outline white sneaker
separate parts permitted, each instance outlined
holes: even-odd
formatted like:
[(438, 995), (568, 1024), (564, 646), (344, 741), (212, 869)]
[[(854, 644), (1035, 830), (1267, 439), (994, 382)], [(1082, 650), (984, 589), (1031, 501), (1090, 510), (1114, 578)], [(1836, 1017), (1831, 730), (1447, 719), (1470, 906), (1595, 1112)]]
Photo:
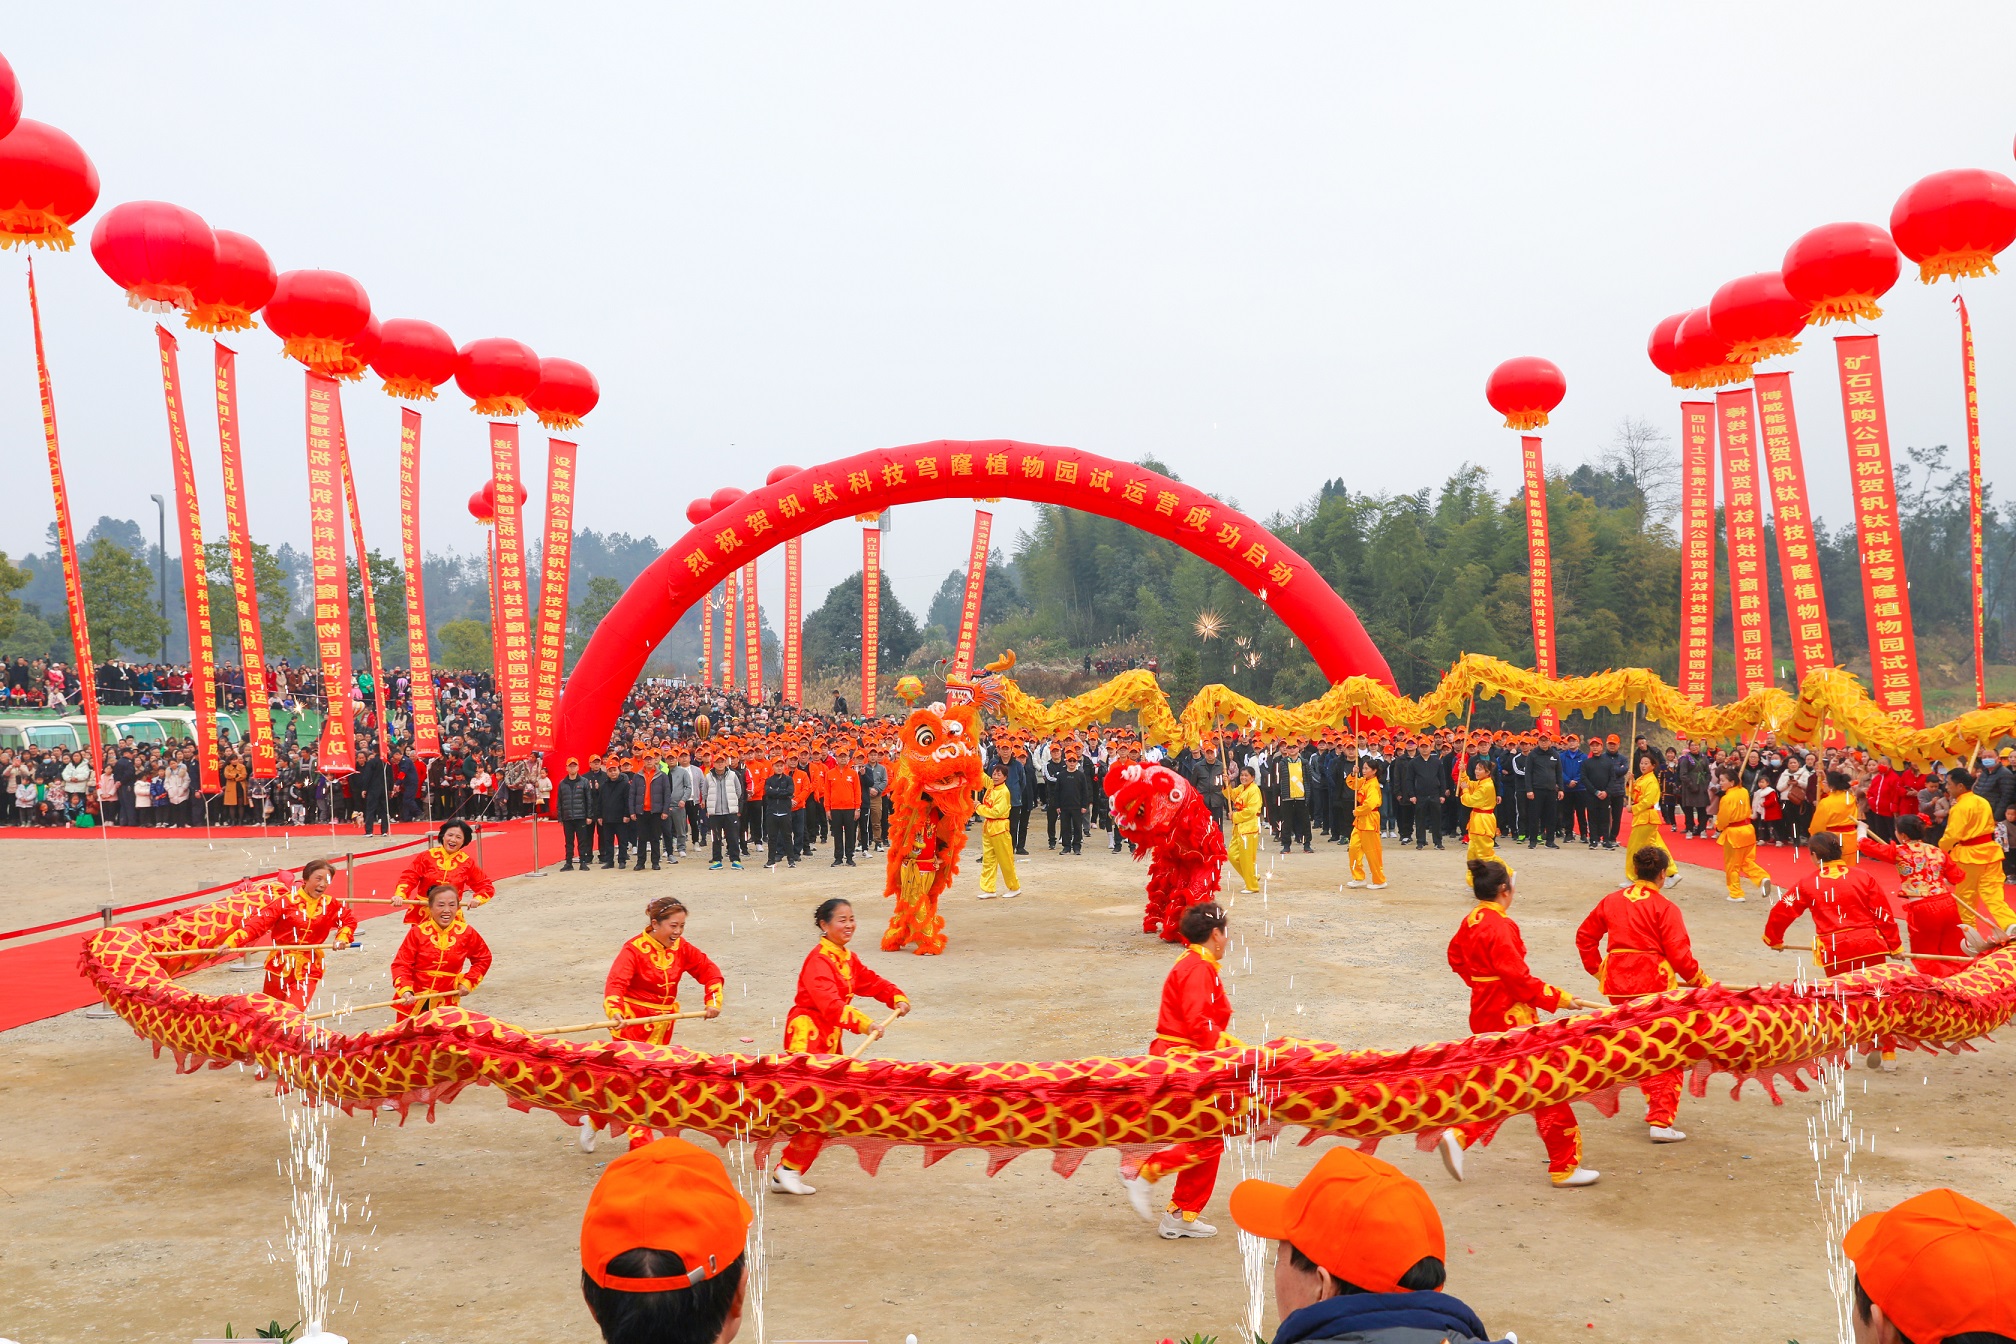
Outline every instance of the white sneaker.
[(1002, 898), (1007, 899), (1011, 899), (1019, 897), (1023, 894), (1021, 888), (1015, 888), (1007, 891)]
[(1153, 1206), (1153, 1185), (1139, 1175), (1130, 1177), (1122, 1173), (1120, 1179), (1130, 1204), (1143, 1220), (1152, 1224), (1158, 1221)]
[(584, 1153), (592, 1153), (596, 1151), (597, 1129), (593, 1123), (585, 1121), (577, 1127), (577, 1143), (580, 1151)]
[(1760, 885), (1760, 898), (1769, 901), (1775, 900), (1778, 894), (1778, 890), (1775, 883), (1766, 878)]
[(1745, 903), (1746, 897), (1742, 895), (1733, 895), (1726, 898), (1733, 903)]
[(1664, 888), (1669, 889), (1679, 884), (1682, 879), (1682, 875), (1676, 871), (1666, 877), (1663, 884)]
[(1893, 1058), (1880, 1058), (1876, 1065), (1882, 1072), (1893, 1073), (1900, 1071), (1898, 1061)]
[(998, 896), (997, 892), (983, 890), (978, 893), (977, 898), (981, 900), (994, 899)]
[(771, 1191), (801, 1196), (808, 1196), (816, 1193), (816, 1188), (807, 1183), (798, 1172), (791, 1168), (780, 1164), (773, 1171), (769, 1187)]
[(1346, 887), (1355, 889), (1367, 886), (1366, 882), (1360, 879), (1353, 878), (1345, 883)]
[(1216, 1227), (1198, 1219), (1186, 1220), (1179, 1214), (1168, 1212), (1163, 1214), (1157, 1227), (1159, 1236), (1164, 1239), (1199, 1238), (1208, 1238), (1217, 1235)]
[(1565, 1177), (1553, 1178), (1553, 1183), (1556, 1188), (1576, 1188), (1590, 1186), (1598, 1182), (1601, 1174), (1594, 1170), (1578, 1167), (1574, 1172)]
[(1649, 1135), (1651, 1142), (1660, 1144), (1681, 1142), (1686, 1140), (1687, 1135), (1676, 1128), (1669, 1126), (1649, 1126)]
[(1367, 883), (1367, 890), (1382, 890), (1387, 888), (1389, 884), (1385, 882)]
[(1438, 1143), (1438, 1152), (1448, 1174), (1459, 1183), (1465, 1181), (1464, 1164), (1464, 1150), (1459, 1136), (1454, 1129), (1445, 1130)]

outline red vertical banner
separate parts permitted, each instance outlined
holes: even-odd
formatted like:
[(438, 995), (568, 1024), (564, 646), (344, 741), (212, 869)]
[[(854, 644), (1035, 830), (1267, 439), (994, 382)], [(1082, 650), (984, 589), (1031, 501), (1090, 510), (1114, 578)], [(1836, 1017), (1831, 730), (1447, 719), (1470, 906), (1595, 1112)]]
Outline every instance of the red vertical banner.
[(738, 602), (737, 570), (730, 570), (725, 577), (723, 589), (721, 644), (722, 687), (725, 693), (734, 694), (737, 682), (736, 663), (738, 646), (735, 639), (736, 617)]
[(879, 550), (880, 531), (873, 526), (863, 529), (862, 652), (862, 682), (860, 712), (863, 717), (873, 716), (876, 711), (879, 641), (879, 607), (880, 587)]
[(1985, 612), (1984, 595), (1983, 491), (1975, 353), (1969, 315), (1963, 298), (1955, 295), (1961, 321), (1962, 355), (1967, 433), (1967, 458), (1970, 534), (1970, 569), (1974, 664), (1978, 707), (1986, 707), (1984, 629)]
[(563, 676), (567, 624), (576, 456), (576, 444), (549, 437), (548, 448), (547, 495), (531, 718), (532, 750), (545, 753), (553, 748), (557, 729), (557, 703)]
[(221, 759), (217, 740), (214, 631), (210, 613), (207, 574), (203, 553), (203, 533), (179, 377), (178, 345), (173, 335), (157, 322), (157, 333), (168, 423), (182, 565), (189, 657), (189, 680), (203, 791), (221, 788)]
[(1714, 407), (1711, 402), (1683, 402), (1681, 532), (1682, 536), (1681, 605), (1678, 676), (1681, 693), (1699, 706), (1712, 704), (1713, 688), (1714, 580)]
[(759, 701), (764, 697), (761, 652), (761, 627), (756, 564), (753, 560), (743, 567), (743, 630), (746, 694), (753, 703)]
[(47, 363), (32, 262), (28, 266), (28, 289), (41, 406), (60, 557), (78, 689), (86, 721), (87, 752), (95, 771), (103, 768), (95, 678), (95, 670), (84, 603), (79, 557), (77, 552), (53, 400), (53, 390)]
[(1730, 578), (1735, 667), (1738, 698), (1772, 685), (1775, 681), (1760, 498), (1754, 450), (1755, 406), (1751, 388), (1744, 387), (1716, 393), (1717, 424), (1724, 483), (1724, 527)]
[(345, 497), (360, 583), (360, 596), (377, 731), (376, 750), (381, 759), (389, 760), (389, 727), (385, 711), (385, 678), (380, 629), (376, 618), (374, 586), (370, 570), (360, 505), (347, 444), (347, 435), (339, 418), (337, 429), (337, 450), (342, 490)]
[(785, 583), (784, 628), (782, 639), (781, 692), (786, 702), (802, 706), (802, 538), (793, 536), (785, 544)]
[(980, 621), (991, 536), (991, 512), (976, 509), (953, 661), (953, 673), (962, 676), (970, 674)]
[(714, 613), (716, 604), (719, 600), (716, 589), (710, 589), (701, 601), (701, 684), (710, 688), (714, 683)]
[[(1551, 679), (1556, 672), (1551, 554), (1547, 514), (1547, 491), (1542, 454), (1542, 440), (1536, 436), (1522, 436), (1522, 466), (1529, 552), (1529, 586), (1536, 671)], [(1540, 710), (1539, 725), (1542, 731), (1553, 732), (1558, 727), (1555, 713), (1551, 707)]]
[(1831, 639), (1800, 442), (1788, 372), (1755, 374), (1754, 378), (1765, 474), (1769, 487), (1782, 586), (1797, 677), (1802, 685), (1810, 670), (1833, 667)]
[(348, 774), (356, 769), (350, 694), (350, 623), (343, 536), (340, 466), (337, 446), (342, 429), (339, 385), (332, 379), (306, 372), (306, 431), (310, 516), (310, 549), (313, 592), (313, 626), (324, 697), (323, 725), (318, 754), (319, 768), (330, 774)]
[(499, 421), (490, 423), (492, 478), (496, 484), (495, 516), (497, 609), (499, 625), (498, 662), (503, 678), (499, 691), (504, 710), (504, 758), (508, 761), (529, 758), (532, 752), (532, 641), (525, 562), (517, 424)]
[(1890, 452), (1877, 336), (1872, 334), (1836, 337), (1837, 364), (1842, 394), (1872, 672), (1872, 695), (1884, 713), (1912, 727), (1922, 726), (1922, 709), (1916, 667), (1915, 638), (1908, 600), (1908, 582)]
[(251, 772), (254, 778), (271, 779), (277, 775), (277, 753), (271, 723), (270, 698), (264, 662), (263, 638), (256, 583), (256, 569), (243, 482), (243, 465), (235, 393), (235, 352), (213, 340), (217, 423), (238, 644), (246, 703), (251, 751)]
[(422, 416), (417, 410), (402, 408), (399, 478), (400, 523), (402, 559), (406, 573), (405, 597), (408, 635), (408, 666), (412, 711), (412, 750), (422, 760), (440, 756), (438, 701), (432, 675), (424, 592), (424, 566), (419, 527), (419, 480)]

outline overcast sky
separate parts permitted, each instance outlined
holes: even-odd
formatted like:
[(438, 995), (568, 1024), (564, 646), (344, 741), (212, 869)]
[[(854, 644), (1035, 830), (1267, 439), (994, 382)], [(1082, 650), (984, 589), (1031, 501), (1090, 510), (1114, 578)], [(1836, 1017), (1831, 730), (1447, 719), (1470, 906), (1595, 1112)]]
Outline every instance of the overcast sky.
[[(1739, 274), (1774, 267), (1799, 232), (1834, 219), (1886, 220), (1896, 196), (1920, 175), (1959, 165), (2012, 170), (2014, 8), (1988, 4), (1920, 7), (1836, 3), (1640, 6), (1338, 5), (140, 5), (13, 6), (0, 39), (34, 116), (74, 134), (100, 169), (102, 203), (167, 198), (262, 241), (280, 268), (332, 267), (362, 280), (379, 315), (429, 318), (460, 340), (504, 334), (593, 368), (604, 397), (584, 431), (578, 524), (674, 540), (691, 496), (872, 447), (945, 437), (1010, 437), (1167, 461), (1178, 474), (1261, 515), (1298, 504), (1330, 476), (1373, 492), (1432, 486), (1469, 459), (1511, 486), (1518, 444), (1482, 400), (1484, 376), (1503, 357), (1541, 353), (1564, 367), (1570, 391), (1546, 437), (1550, 464), (1591, 459), (1627, 414), (1677, 429), (1679, 396), (1643, 355), (1651, 326)], [(150, 317), (131, 311), (83, 249), (37, 257), (64, 448), (80, 528), (104, 514), (147, 520), (170, 480)], [(1952, 287), (1905, 281), (1880, 322), (1895, 443), (1964, 442)], [(262, 329), (239, 340), (254, 534), (272, 542), (306, 538), (301, 378)], [(50, 515), (19, 254), (0, 259), (0, 548), (38, 550)], [(426, 417), (423, 538), (430, 548), (481, 546), (462, 503), (488, 472), (481, 423), (451, 386)], [(1998, 477), (2016, 410), (2016, 276), (1968, 283), (1980, 348), (1988, 477)], [(1845, 522), (1845, 451), (1828, 335), (1789, 360), (1819, 513)], [(900, 509), (885, 559), (903, 601), (918, 607), (964, 556), (971, 503)], [(397, 407), (369, 381), (345, 396), (369, 535), (393, 549)], [(815, 533), (806, 550), (811, 598), (860, 564), (852, 526)], [(213, 420), (193, 422), (208, 529), (223, 534)], [(184, 380), (201, 384), (209, 340), (183, 332)], [(1000, 504), (996, 534), (1010, 541), (1031, 511)], [(766, 606), (780, 599), (781, 550), (763, 563)]]

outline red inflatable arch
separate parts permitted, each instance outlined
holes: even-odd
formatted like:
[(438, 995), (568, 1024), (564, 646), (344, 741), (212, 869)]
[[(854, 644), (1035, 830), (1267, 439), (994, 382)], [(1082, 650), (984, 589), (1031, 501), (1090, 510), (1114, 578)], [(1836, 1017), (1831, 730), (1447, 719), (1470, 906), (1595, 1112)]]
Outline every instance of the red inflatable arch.
[(938, 441), (869, 452), (795, 473), (722, 503), (726, 491), (715, 492), (717, 511), (694, 526), (638, 578), (596, 630), (564, 687), (554, 765), (605, 751), (622, 704), (652, 652), (686, 610), (727, 574), (795, 536), (829, 523), (903, 504), (945, 498), (1005, 497), (1069, 507), (1133, 524), (1212, 562), (1261, 598), (1305, 645), (1330, 681), (1366, 674), (1394, 686), (1390, 669), (1353, 612), (1311, 565), (1254, 520), (1196, 489), (1150, 470), (1078, 450), (1004, 441)]

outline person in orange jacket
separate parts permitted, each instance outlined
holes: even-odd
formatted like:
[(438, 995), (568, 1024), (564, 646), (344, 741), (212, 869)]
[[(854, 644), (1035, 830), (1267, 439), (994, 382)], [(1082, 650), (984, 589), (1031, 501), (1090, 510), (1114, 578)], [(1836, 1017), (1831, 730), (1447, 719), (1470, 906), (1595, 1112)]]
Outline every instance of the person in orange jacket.
[[(1203, 902), (1186, 909), (1178, 927), (1187, 947), (1164, 979), (1155, 1037), (1148, 1052), (1155, 1057), (1179, 1056), (1244, 1046), (1226, 1031), (1233, 1011), (1218, 971), (1228, 943), (1228, 916), (1217, 902)], [(1224, 1147), (1222, 1138), (1177, 1143), (1152, 1153), (1131, 1172), (1123, 1162), (1120, 1179), (1133, 1207), (1164, 1239), (1209, 1238), (1217, 1231), (1199, 1217), (1213, 1191)], [(1158, 1217), (1150, 1202), (1152, 1184), (1173, 1173), (1177, 1177), (1171, 1198)]]
[(438, 884), (428, 892), (427, 919), (409, 929), (393, 961), (390, 974), (395, 991), (394, 1017), (402, 1021), (439, 1003), (459, 1003), (461, 996), (479, 985), (492, 965), (492, 955), (483, 937), (465, 922), (460, 907), (460, 895), (452, 885)]
[(329, 894), (334, 866), (326, 859), (312, 859), (302, 867), (300, 881), (277, 903), (278, 917), (271, 931), (276, 950), (268, 955), (263, 993), (306, 1009), (324, 975), (324, 951), (284, 951), (289, 946), (318, 946), (323, 943), (352, 944), (358, 920), (346, 902)]
[[(675, 898), (661, 897), (646, 905), (646, 931), (627, 941), (617, 954), (605, 979), (603, 1008), (611, 1023), (681, 1012), (676, 990), (682, 977), (690, 976), (701, 986), (703, 1011), (709, 1019), (719, 1016), (725, 979), (715, 962), (683, 937), (688, 917), (687, 907)], [(655, 1045), (670, 1044), (675, 1023), (666, 1021), (612, 1027), (613, 1038)], [(584, 1118), (577, 1135), (583, 1152), (594, 1152), (596, 1128), (592, 1119)], [(635, 1124), (628, 1129), (631, 1149), (656, 1139), (655, 1131)]]
[[(1575, 939), (1582, 962), (1613, 1005), (1642, 995), (1661, 993), (1680, 984), (1703, 988), (1710, 982), (1694, 957), (1681, 911), (1660, 890), (1671, 860), (1663, 848), (1648, 845), (1631, 853), (1634, 882), (1603, 897), (1581, 924)], [(1644, 1079), (1638, 1084), (1647, 1101), (1646, 1121), (1653, 1143), (1683, 1142), (1687, 1135), (1674, 1127), (1680, 1097), (1681, 1069), (1671, 1069)]]
[[(1471, 991), (1469, 1026), (1473, 1032), (1500, 1032), (1535, 1023), (1539, 1012), (1569, 1007), (1599, 1008), (1604, 1005), (1572, 995), (1535, 977), (1527, 966), (1523, 938), (1508, 912), (1515, 894), (1510, 873), (1502, 861), (1472, 859), (1467, 862), (1476, 904), (1463, 920), (1448, 946), (1447, 963)], [(1580, 1166), (1582, 1145), (1579, 1127), (1569, 1104), (1555, 1103), (1532, 1112), (1547, 1154), (1550, 1179), (1557, 1189), (1594, 1185), (1601, 1173)], [(1457, 1181), (1463, 1181), (1465, 1149), (1491, 1137), (1502, 1122), (1498, 1120), (1461, 1125), (1444, 1131), (1438, 1146), (1445, 1168)]]
[[(1821, 868), (1803, 879), (1771, 907), (1762, 939), (1775, 950), (1783, 950), (1785, 933), (1799, 916), (1810, 912), (1815, 923), (1814, 959), (1828, 977), (1881, 966), (1902, 944), (1889, 901), (1869, 872), (1844, 864), (1839, 835), (1824, 830), (1809, 837), (1808, 849)], [(1893, 1037), (1883, 1036), (1865, 1058), (1867, 1064), (1887, 1072), (1897, 1072)]]
[(404, 922), (412, 926), (426, 920), (429, 893), (440, 884), (450, 886), (472, 909), (485, 904), (495, 896), (495, 885), (476, 862), (474, 853), (468, 846), (473, 842), (473, 830), (465, 820), (444, 821), (437, 833), (437, 843), (413, 857), (395, 885), (394, 897), (408, 903)]
[[(784, 1024), (783, 1049), (790, 1053), (838, 1054), (843, 1032), (876, 1036), (881, 1032), (869, 1015), (853, 1005), (854, 997), (868, 997), (889, 1007), (900, 1017), (909, 1014), (910, 1002), (898, 986), (872, 971), (847, 949), (856, 931), (856, 917), (850, 901), (834, 898), (821, 903), (813, 917), (822, 937), (800, 967), (796, 997)], [(821, 1136), (802, 1131), (791, 1139), (771, 1176), (770, 1190), (797, 1195), (811, 1195), (817, 1190), (802, 1179), (824, 1146)]]
[[(1903, 900), (1913, 954), (1959, 957), (1965, 954), (1965, 928), (1954, 887), (1965, 878), (1965, 869), (1936, 847), (1926, 842), (1923, 817), (1906, 813), (1895, 818), (1897, 844), (1887, 844), (1871, 835), (1860, 838), (1860, 854), (1895, 865), (1901, 879), (1899, 895)], [(1963, 962), (1917, 959), (1912, 964), (1922, 974), (1943, 978), (1967, 969)]]
[(833, 843), (833, 866), (855, 866), (856, 821), (861, 799), (858, 752), (840, 751), (826, 769), (823, 791)]

